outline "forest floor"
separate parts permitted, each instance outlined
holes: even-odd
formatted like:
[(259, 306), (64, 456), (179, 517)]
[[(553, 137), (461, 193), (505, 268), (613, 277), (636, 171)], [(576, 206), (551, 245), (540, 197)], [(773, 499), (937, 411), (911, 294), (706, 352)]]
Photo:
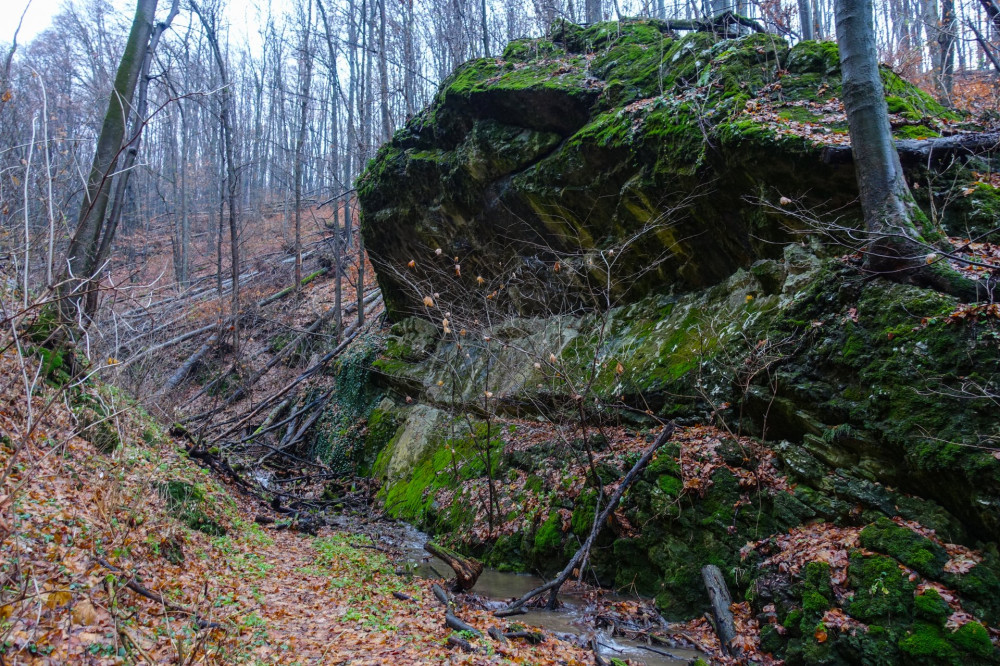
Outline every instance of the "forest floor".
[[(322, 343), (275, 367), (250, 388), (248, 399), (224, 406), (225, 392), (199, 394), (205, 384), (231, 373), (247, 378), (279, 353), (275, 341), (301, 332), (334, 306), (333, 282), (328, 274), (304, 287), (301, 295), (252, 312), (241, 342), (242, 365), (237, 368), (224, 344), (167, 399), (148, 400), (165, 377), (204, 342), (197, 338), (119, 371), (113, 366), (165, 338), (218, 321), (224, 313), (215, 298), (149, 308), (149, 299), (168, 298), (169, 289), (144, 292), (137, 286), (115, 305), (116, 318), (148, 321), (129, 343), (108, 351), (108, 373), (123, 390), (95, 381), (67, 388), (45, 380), (48, 370), (8, 349), (0, 354), (0, 664), (258, 663), (472, 663), (591, 664), (594, 653), (552, 635), (540, 645), (466, 636), (475, 653), (450, 645), (443, 610), (430, 590), (431, 581), (398, 574), (397, 557), (378, 537), (392, 527), (360, 517), (334, 519), (314, 536), (289, 528), (253, 495), (201, 465), (189, 455), (189, 442), (169, 435), (161, 424), (176, 406), (181, 414), (225, 408), (203, 425), (239, 418), (301, 373), (330, 342), (329, 330), (321, 330)], [(858, 536), (821, 525), (779, 536), (773, 559), (794, 570), (806, 558), (827, 562), (842, 575), (847, 546)], [(263, 299), (289, 285), (290, 269), (285, 251), (277, 249), (280, 222), (272, 217), (268, 234), (255, 235), (246, 271), (258, 273), (243, 291), (247, 302)], [(684, 489), (696, 494), (722, 462), (714, 448), (719, 433), (703, 425), (678, 431)], [(760, 627), (745, 602), (733, 605), (742, 648), (765, 664), (771, 659), (759, 652)], [(672, 629), (719, 664), (719, 644), (706, 619), (702, 618)], [(474, 599), (459, 598), (459, 616), (478, 629), (517, 629), (516, 620), (498, 620)], [(604, 457), (618, 465), (645, 444), (639, 434), (615, 428)], [(542, 425), (522, 422), (506, 445), (515, 451), (555, 438)], [(319, 269), (330, 235), (319, 223), (309, 241), (314, 251), (302, 273)], [(780, 491), (787, 485), (764, 450), (755, 478)], [(978, 553), (947, 544), (952, 568), (962, 573), (982, 559)], [(345, 305), (356, 301), (357, 260), (346, 265), (342, 296)], [(550, 480), (570, 497), (579, 494), (585, 475), (579, 465), (565, 472), (577, 481)], [(161, 244), (137, 285), (167, 269), (167, 245)], [(613, 611), (633, 617), (655, 614), (648, 603), (630, 602)], [(442, 490), (441, 502), (457, 491), (482, 496), (482, 481), (473, 479), (458, 490)], [(859, 630), (834, 608), (823, 621), (847, 631)], [(504, 494), (511, 501), (528, 481), (519, 471)], [(957, 626), (974, 619), (954, 602), (949, 622)], [(150, 416), (132, 396), (164, 409), (158, 420)], [(324, 391), (334, 377), (318, 375), (311, 388)], [(521, 519), (497, 527), (500, 532), (526, 529)], [(614, 515), (617, 530), (632, 530), (620, 512)], [(985, 256), (998, 251), (993, 245), (969, 249)], [(264, 526), (254, 521), (262, 513), (278, 520)], [(952, 315), (958, 319), (977, 312), (968, 308)], [(535, 506), (523, 499), (521, 517)], [(151, 332), (177, 320), (156, 338)]]
[[(536, 646), (517, 639), (504, 644), (469, 637), (477, 652), (470, 654), (448, 646), (443, 610), (429, 589), (430, 582), (398, 574), (390, 554), (374, 540), (370, 529), (360, 522), (341, 529), (322, 528), (316, 536), (254, 524), (260, 505), (223, 484), (189, 458), (182, 443), (169, 437), (140, 407), (104, 387), (84, 389), (86, 395), (116, 402), (119, 447), (105, 454), (77, 435), (80, 415), (67, 407), (67, 396), (49, 387), (36, 389), (28, 415), (20, 359), (8, 352), (0, 358), (0, 432), (4, 433), (0, 456), (0, 470), (10, 470), (0, 485), (0, 662), (5, 664), (228, 663), (533, 663), (591, 664), (593, 654), (553, 637)], [(484, 632), (491, 626), (508, 627), (484, 610), (462, 606), (461, 617)]]

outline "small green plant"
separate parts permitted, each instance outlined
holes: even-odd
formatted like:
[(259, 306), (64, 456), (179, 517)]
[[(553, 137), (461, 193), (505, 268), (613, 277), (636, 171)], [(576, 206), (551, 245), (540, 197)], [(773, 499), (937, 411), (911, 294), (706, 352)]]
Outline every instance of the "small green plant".
[(875, 579), (870, 588), (869, 592), (873, 597), (877, 592), (887, 596), (890, 592), (886, 584), (887, 573), (883, 572)]

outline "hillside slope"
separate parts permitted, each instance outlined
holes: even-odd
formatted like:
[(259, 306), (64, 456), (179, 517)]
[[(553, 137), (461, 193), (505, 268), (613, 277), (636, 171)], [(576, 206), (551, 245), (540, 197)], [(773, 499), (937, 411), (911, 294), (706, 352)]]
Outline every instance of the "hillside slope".
[[(472, 657), (455, 656), (445, 643), (450, 631), (426, 582), (399, 576), (387, 554), (374, 548), (378, 532), (345, 521), (342, 529), (322, 528), (317, 536), (255, 524), (255, 516), (267, 512), (256, 499), (223, 483), (189, 456), (182, 440), (172, 438), (134, 402), (108, 386), (90, 382), (76, 388), (59, 388), (43, 380), (34, 387), (30, 412), (23, 383), (37, 376), (33, 359), (22, 360), (9, 349), (0, 356), (0, 662), (10, 664), (224, 664), (330, 663), (381, 664), (389, 660), (408, 663), (479, 663)], [(536, 647), (515, 642), (499, 648), (497, 655), (533, 663), (586, 663), (586, 653), (555, 639)], [(498, 622), (483, 611), (466, 609), (462, 617), (483, 630)]]

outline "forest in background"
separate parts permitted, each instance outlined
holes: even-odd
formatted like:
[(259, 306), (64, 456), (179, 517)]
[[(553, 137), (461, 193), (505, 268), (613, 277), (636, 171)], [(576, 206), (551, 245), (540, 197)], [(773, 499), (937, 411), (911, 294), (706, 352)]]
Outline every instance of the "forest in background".
[[(132, 23), (104, 6), (67, 7), (51, 31), (6, 48), (0, 102), (4, 362), (0, 366), (3, 479), (12, 489), (0, 502), (0, 545), (12, 553), (0, 573), (1, 650), (40, 658), (84, 652), (111, 660), (268, 662), (406, 651), (410, 659), (468, 650), (470, 661), (495, 651), (537, 664), (580, 655), (557, 641), (531, 646), (533, 636), (512, 624), (489, 642), (473, 627), (444, 636), (431, 584), (398, 578), (384, 557), (378, 520), (389, 514), (436, 530), (455, 519), (452, 538), (463, 549), (496, 539), (492, 563), (538, 570), (564, 560), (574, 538), (590, 544), (605, 524), (623, 541), (639, 537), (678, 548), (693, 532), (727, 545), (655, 560), (662, 567), (699, 567), (716, 557), (736, 558), (739, 544), (771, 554), (762, 565), (809, 573), (801, 559), (829, 561), (834, 589), (816, 588), (829, 607), (815, 607), (792, 625), (790, 651), (845, 644), (860, 614), (849, 594), (879, 593), (900, 574), (893, 560), (847, 593), (847, 560), (857, 544), (911, 562), (881, 542), (905, 528), (935, 540), (936, 513), (897, 528), (872, 521), (898, 517), (866, 479), (845, 478), (857, 507), (831, 504), (825, 520), (800, 532), (797, 502), (825, 511), (825, 504), (777, 453), (723, 429), (743, 432), (729, 401), (690, 417), (649, 474), (660, 474), (655, 488), (622, 496), (674, 433), (673, 423), (655, 435), (659, 406), (632, 408), (593, 456), (588, 434), (591, 416), (605, 429), (604, 405), (623, 403), (625, 394), (598, 395), (600, 372), (616, 386), (641, 378), (636, 361), (604, 362), (616, 340), (599, 335), (594, 349), (581, 348), (591, 374), (580, 393), (572, 386), (574, 349), (529, 348), (527, 375), (541, 373), (566, 416), (535, 405), (553, 432), (500, 410), (528, 395), (499, 389), (501, 374), (486, 373), (468, 396), (455, 393), (469, 366), (439, 376), (414, 361), (475, 357), (502, 370), (508, 338), (493, 340), (492, 316), (517, 282), (501, 281), (448, 251), (452, 239), (388, 237), (401, 253), (391, 268), (414, 284), (428, 265), (444, 297), (431, 288), (407, 296), (428, 322), (381, 317), (383, 294), (373, 284), (361, 229), (373, 250), (379, 229), (357, 223), (377, 218), (376, 194), (433, 220), (434, 202), (420, 187), (465, 193), (446, 177), (402, 187), (385, 166), (402, 153), (418, 161), (453, 148), (463, 159), (483, 158), (471, 130), (466, 142), (448, 146), (449, 125), (490, 121), (466, 117), (475, 94), (499, 90), (513, 126), (542, 107), (524, 103), (514, 80), (519, 71), (542, 72), (530, 86), (566, 85), (583, 100), (608, 83), (617, 61), (596, 85), (590, 65), (623, 35), (651, 40), (636, 49), (661, 61), (654, 45), (671, 29), (674, 46), (712, 43), (704, 80), (670, 79), (674, 96), (666, 94), (662, 64), (627, 93), (615, 118), (642, 135), (643, 115), (699, 97), (699, 89), (741, 91), (733, 116), (801, 139), (841, 125), (827, 143), (848, 141), (846, 85), (843, 104), (808, 75), (836, 70), (836, 50), (802, 38), (833, 39), (833, 3), (499, 5), (307, 1), (264, 21), (260, 36), (235, 35), (224, 26), (222, 6), (139, 0), (137, 17), (159, 4), (154, 21)], [(960, 338), (990, 365), (997, 308), (992, 301), (996, 246), (956, 236), (953, 266), (987, 291), (988, 304), (966, 305), (924, 297), (912, 286), (867, 281), (853, 293), (869, 244), (895, 235), (871, 224), (854, 248), (822, 266), (844, 264), (835, 280), (793, 242), (783, 256), (755, 262), (713, 291), (748, 311), (781, 303), (806, 308), (810, 297), (835, 302), (826, 291), (843, 278), (842, 312), (785, 312), (786, 340), (808, 340), (819, 353), (848, 358), (847, 345), (823, 347), (813, 338), (823, 332), (860, 325), (872, 368), (898, 358), (890, 342), (964, 351)], [(975, 156), (997, 143), (954, 108), (973, 107), (986, 126), (995, 103), (999, 12), (995, 3), (877, 3), (876, 35), (882, 59), (945, 103), (943, 107), (884, 69), (903, 108), (892, 107), (879, 139), (891, 148), (894, 131), (942, 134), (925, 144)], [(965, 597), (935, 610), (930, 630), (959, 660), (974, 650), (993, 658), (993, 559), (945, 520), (928, 579), (959, 587)], [(778, 615), (749, 600), (735, 604), (737, 640), (700, 616), (680, 629), (705, 655), (725, 651), (727, 641), (753, 657), (788, 646), (766, 647)], [(412, 468), (423, 476), (388, 480), (374, 469), (385, 466), (412, 425), (452, 401), (467, 400), (442, 449)], [(724, 372), (749, 392), (788, 358), (752, 329)], [(96, 181), (108, 204), (98, 215), (96, 254), (82, 274), (71, 264)], [(653, 330), (623, 333), (623, 353), (701, 346), (691, 367), (709, 368), (706, 339), (668, 345)], [(996, 402), (992, 381), (942, 397), (931, 417), (966, 418), (947, 398), (979, 417), (981, 400)], [(947, 188), (950, 212), (996, 185), (995, 169), (977, 166)], [(665, 522), (684, 537), (662, 532), (658, 523), (634, 518), (674, 490), (685, 521)], [(894, 632), (921, 629), (907, 614), (913, 590), (902, 587), (903, 611), (865, 620)], [(584, 257), (569, 253), (541, 266), (543, 275), (571, 279)], [(398, 130), (420, 112), (428, 151), (397, 147), (413, 137)], [(590, 550), (580, 547), (558, 579), (585, 578)], [(495, 619), (475, 601), (461, 600), (462, 617), (484, 628)], [(617, 315), (644, 326), (646, 316), (607, 312), (576, 324), (603, 330)], [(628, 621), (662, 622), (647, 602), (629, 602)], [(708, 298), (692, 308), (723, 320), (735, 312)], [(852, 442), (848, 423), (829, 422), (830, 444)], [(805, 55), (793, 73), (782, 67), (788, 39)], [(722, 567), (737, 593), (750, 592), (739, 568)], [(701, 255), (727, 270), (728, 247), (711, 247)], [(809, 96), (791, 123), (788, 114), (794, 85)], [(638, 547), (616, 562), (642, 569), (647, 555)], [(688, 136), (701, 151), (722, 135), (702, 134), (708, 124)], [(906, 374), (878, 376), (888, 393), (906, 385)], [(123, 37), (146, 28), (140, 60)], [(135, 92), (122, 101), (122, 70), (135, 71)], [(463, 313), (455, 284), (484, 305)], [(592, 20), (646, 15), (664, 20), (595, 24)], [(607, 258), (624, 252), (636, 239), (596, 250)], [(799, 301), (801, 263), (813, 294)], [(444, 593), (445, 621), (454, 629), (453, 598)], [(504, 134), (488, 147), (501, 152), (517, 144)], [(973, 429), (983, 447), (994, 446), (987, 427)], [(448, 507), (435, 526), (429, 516), (438, 500)], [(755, 489), (753, 502), (722, 482)], [(683, 584), (703, 606), (701, 582)], [(675, 210), (662, 209), (656, 220), (666, 229)], [(348, 513), (374, 519), (363, 525), (344, 522)], [(625, 481), (604, 483), (635, 462)], [(491, 56), (448, 76), (470, 57)], [(798, 202), (781, 197), (776, 208), (793, 210)], [(504, 56), (508, 39), (528, 35)], [(576, 35), (607, 40), (599, 48)]]
[[(227, 242), (246, 243), (266, 216), (280, 217), (278, 242), (293, 250), (295, 219), (304, 205), (340, 206), (343, 215), (354, 208), (352, 182), (382, 142), (427, 104), (440, 82), (461, 63), (478, 56), (500, 57), (509, 40), (544, 35), (556, 17), (576, 22), (625, 17), (659, 17), (683, 26), (730, 9), (748, 17), (773, 34), (792, 39), (833, 39), (833, 0), (710, 2), (579, 2), (413, 2), (297, 0), (265, 10), (257, 35), (240, 35), (228, 30), (220, 3), (160, 3), (156, 16), (162, 31), (142, 80), (127, 134), (133, 162), (118, 164), (117, 189), (121, 234), (101, 271), (115, 282), (145, 283), (156, 289), (181, 288), (208, 273), (231, 276), (234, 253), (222, 246)], [(73, 229), (116, 67), (122, 56), (129, 19), (98, 0), (65, 4), (50, 28), (25, 44), (0, 45), (0, 224), (7, 277), (28, 290), (42, 290), (61, 275), (59, 263)], [(1000, 12), (995, 1), (883, 0), (875, 5), (877, 43), (881, 59), (902, 75), (919, 82), (950, 106), (980, 110), (996, 106), (995, 78)], [(130, 234), (153, 231), (169, 243), (169, 253), (154, 258)], [(226, 163), (222, 108), (231, 105), (232, 167)], [(228, 187), (232, 187), (237, 228), (222, 232)], [(351, 225), (345, 225), (347, 247), (354, 242)]]

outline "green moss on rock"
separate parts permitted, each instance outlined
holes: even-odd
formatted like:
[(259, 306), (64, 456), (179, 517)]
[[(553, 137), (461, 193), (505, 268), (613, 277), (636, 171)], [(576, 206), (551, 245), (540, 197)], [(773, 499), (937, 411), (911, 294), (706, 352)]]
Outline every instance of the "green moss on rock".
[(923, 593), (916, 596), (914, 602), (917, 616), (927, 622), (936, 626), (943, 627), (946, 620), (951, 613), (950, 608), (935, 588), (928, 588)]
[(948, 558), (944, 549), (925, 537), (907, 528), (898, 526), (887, 518), (881, 518), (875, 523), (868, 526), (861, 532), (860, 543), (864, 547), (887, 554), (928, 577), (935, 578), (939, 577)]

